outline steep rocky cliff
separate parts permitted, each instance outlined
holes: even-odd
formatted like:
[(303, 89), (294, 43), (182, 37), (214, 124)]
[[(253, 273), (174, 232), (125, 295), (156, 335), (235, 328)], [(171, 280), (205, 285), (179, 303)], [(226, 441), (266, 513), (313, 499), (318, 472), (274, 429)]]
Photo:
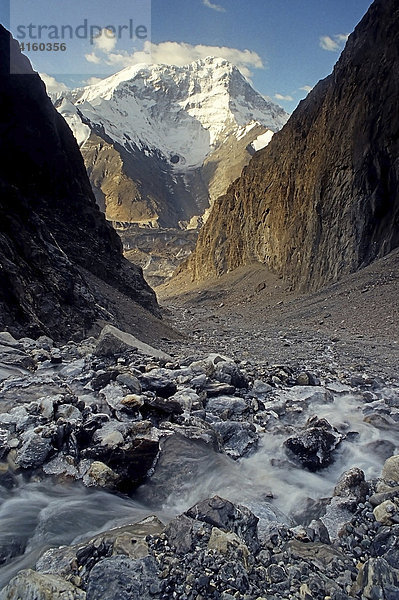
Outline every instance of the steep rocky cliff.
[(194, 280), (220, 274), (252, 261), (259, 261), (267, 264), (299, 288), (315, 289), (345, 273), (352, 272), (389, 252), (399, 244), (399, 4), (397, 0), (376, 0), (349, 39), (345, 49), (331, 75), (319, 83), (298, 107), (282, 130), (275, 134), (268, 147), (255, 155), (243, 174), (215, 204), (208, 222), (201, 232), (196, 250), (184, 268), (189, 270)]
[(155, 295), (143, 279), (141, 270), (124, 260), (120, 240), (97, 207), (79, 150), (73, 135), (63, 118), (57, 113), (45, 92), (45, 86), (13, 41), (14, 65), (22, 74), (9, 74), (10, 34), (0, 25), (1, 79), (0, 108), (0, 326), (17, 335), (47, 333), (56, 339), (65, 338), (89, 328), (99, 313), (95, 291), (89, 289), (84, 277), (85, 269), (101, 281), (111, 285), (150, 310), (158, 310)]

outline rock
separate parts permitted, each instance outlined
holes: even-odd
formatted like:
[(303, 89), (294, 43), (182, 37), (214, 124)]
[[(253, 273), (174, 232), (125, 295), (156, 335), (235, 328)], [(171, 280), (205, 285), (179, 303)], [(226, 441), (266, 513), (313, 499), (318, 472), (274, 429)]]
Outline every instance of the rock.
[[(374, 508), (373, 512), (375, 520), (385, 525), (390, 525), (398, 521), (399, 517), (398, 513), (399, 509), (399, 502), (394, 502), (391, 500), (386, 500)], [(393, 520), (396, 519), (396, 521)]]
[(39, 573), (29, 569), (22, 571), (15, 577), (10, 582), (0, 593), (0, 600), (76, 600), (85, 600), (86, 596), (85, 592), (77, 588), (57, 575), (51, 575)]
[(129, 389), (133, 394), (141, 394), (142, 388), (140, 382), (137, 377), (127, 373), (124, 373), (117, 376), (116, 380), (119, 384), (123, 385)]
[(83, 478), (83, 483), (87, 486), (94, 486), (109, 489), (115, 489), (120, 479), (120, 478), (115, 472), (102, 462), (98, 461), (94, 461)]
[(257, 397), (261, 399), (264, 399), (273, 389), (273, 387), (266, 383), (260, 380), (255, 380), (253, 386), (252, 385), (251, 395), (255, 395)]
[(154, 348), (147, 344), (139, 340), (134, 336), (108, 324), (103, 329), (101, 332), (94, 352), (96, 356), (112, 356), (116, 354), (120, 354), (126, 351), (135, 349), (146, 356), (157, 358), (169, 362), (173, 362), (173, 358), (167, 354)]
[(348, 501), (353, 509), (356, 510), (358, 503), (364, 503), (369, 492), (369, 487), (365, 480), (364, 472), (360, 468), (353, 467), (341, 475), (340, 479), (335, 487), (333, 495), (348, 499)]
[(234, 415), (241, 415), (247, 411), (249, 411), (245, 401), (241, 398), (228, 396), (218, 396), (218, 397), (209, 399), (206, 404), (206, 411), (210, 413), (214, 414), (218, 416), (224, 420), (230, 419)]
[(74, 406), (70, 404), (62, 404), (57, 407), (56, 414), (56, 419), (61, 418), (69, 422), (75, 421), (76, 422), (82, 420), (82, 415), (79, 409)]
[(220, 382), (230, 384), (236, 388), (248, 388), (248, 381), (247, 379), (237, 366), (237, 365), (232, 362), (228, 361), (229, 362), (225, 361), (217, 363), (215, 372), (213, 376), (214, 379)]
[(386, 481), (394, 481), (395, 483), (399, 483), (399, 455), (394, 455), (396, 456), (392, 456), (385, 461), (382, 471), (381, 477)]
[(154, 373), (156, 374), (149, 373), (141, 377), (141, 383), (143, 390), (147, 390), (155, 392), (159, 396), (163, 398), (168, 398), (173, 395), (177, 392), (177, 387), (175, 382), (171, 380), (166, 376), (162, 374)]
[(63, 358), (61, 352), (58, 348), (55, 348), (51, 350), (50, 356), (50, 360), (52, 364), (61, 364), (63, 360)]
[(241, 555), (245, 564), (246, 564), (249, 553), (247, 546), (242, 541), (235, 533), (223, 531), (217, 527), (213, 527), (208, 544), (208, 550), (214, 550), (224, 555), (228, 555), (232, 551), (238, 551)]
[(208, 398), (225, 394), (231, 394), (235, 392), (235, 387), (227, 383), (221, 383), (211, 382), (204, 385), (204, 390)]
[(12, 471), (9, 464), (7, 463), (0, 462), (0, 485), (7, 489), (12, 489), (18, 485), (18, 481), (16, 477)]
[(399, 572), (391, 567), (383, 558), (370, 558), (361, 569), (358, 578), (357, 583), (362, 593), (362, 598), (369, 600), (397, 600), (398, 596)]
[(233, 459), (237, 459), (247, 455), (256, 449), (259, 438), (253, 425), (245, 422), (226, 421), (228, 422), (214, 423), (213, 428), (221, 435), (225, 452)]
[(172, 397), (167, 398), (160, 397), (150, 398), (144, 398), (144, 405), (140, 411), (142, 415), (146, 417), (152, 413), (156, 413), (162, 417), (169, 416), (173, 414), (179, 415), (183, 413), (183, 409), (179, 401), (174, 399), (173, 395)]
[(370, 504), (374, 507), (378, 506), (383, 502), (387, 500), (392, 500), (399, 497), (399, 486), (394, 487), (389, 487), (389, 491), (377, 493), (373, 494), (369, 499)]
[(144, 482), (158, 455), (159, 449), (158, 441), (149, 437), (138, 437), (126, 442), (123, 446), (111, 447), (104, 445), (97, 445), (91, 446), (81, 451), (81, 457), (91, 459), (103, 463), (119, 476), (119, 480), (117, 486), (118, 490), (126, 493), (130, 493), (139, 485)]
[(145, 398), (136, 394), (129, 394), (122, 399), (120, 404), (121, 404), (124, 409), (133, 412), (138, 412), (144, 404), (144, 402)]
[(22, 445), (17, 452), (16, 462), (21, 468), (30, 469), (40, 467), (46, 460), (49, 456), (52, 450), (51, 439), (42, 437), (39, 433), (29, 429), (22, 437)]
[(86, 594), (86, 600), (138, 600), (139, 598), (143, 600), (152, 600), (155, 592), (160, 591), (160, 583), (158, 579), (157, 567), (153, 557), (146, 557), (139, 559), (131, 559), (120, 556), (115, 556), (103, 560), (96, 564), (91, 571), (88, 580)]
[(284, 443), (285, 447), (289, 450), (302, 465), (312, 471), (316, 471), (330, 465), (334, 458), (334, 452), (342, 441), (343, 437), (336, 429), (331, 426), (326, 419), (319, 419), (316, 417), (311, 417), (307, 422), (302, 432), (295, 436), (288, 438)]
[(252, 552), (256, 552), (259, 547), (259, 543), (257, 533), (257, 528), (258, 518), (247, 508), (243, 506), (233, 504), (229, 501), (217, 496), (198, 503), (188, 510), (185, 514), (194, 519), (202, 521), (225, 531), (229, 531), (237, 534), (239, 538), (245, 542), (248, 547)]
[(173, 519), (165, 529), (165, 534), (171, 547), (179, 554), (185, 554), (193, 549), (196, 532), (199, 527), (197, 523), (187, 516), (183, 514)]
[(399, 525), (394, 525), (392, 526), (384, 527), (380, 529), (372, 541), (370, 547), (370, 556), (375, 558), (378, 557), (383, 557), (393, 568), (398, 568), (399, 562)]

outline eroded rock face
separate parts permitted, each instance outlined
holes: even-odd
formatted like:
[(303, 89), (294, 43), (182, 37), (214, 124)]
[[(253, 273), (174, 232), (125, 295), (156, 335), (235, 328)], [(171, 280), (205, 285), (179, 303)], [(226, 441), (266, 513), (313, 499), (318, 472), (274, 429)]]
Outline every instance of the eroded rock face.
[(22, 74), (9, 74), (10, 35), (4, 28), (0, 28), (0, 47), (3, 58), (0, 68), (2, 84), (0, 95), (0, 148), (2, 157), (0, 170), (0, 325), (15, 335), (38, 335), (45, 333), (56, 339), (70, 338), (72, 334), (87, 330), (99, 313), (94, 290), (90, 290), (81, 268), (86, 269), (102, 281), (108, 283), (147, 308), (157, 310), (155, 295), (143, 279), (141, 270), (124, 260), (120, 240), (97, 207), (77, 144), (64, 119), (59, 115), (46, 95), (44, 84), (31, 68), (27, 59), (16, 50), (15, 62), (20, 64)]
[(399, 9), (395, 0), (376, 0), (352, 35), (332, 75), (320, 82), (298, 107), (282, 130), (275, 135), (267, 148), (256, 154), (241, 176), (215, 204), (206, 224), (200, 233), (196, 250), (185, 266), (192, 278), (198, 280), (223, 273), (253, 261), (265, 263), (299, 288), (316, 289), (346, 273), (353, 272), (394, 249), (399, 243), (398, 219), (399, 215), (399, 151), (397, 98), (399, 89), (398, 64)]

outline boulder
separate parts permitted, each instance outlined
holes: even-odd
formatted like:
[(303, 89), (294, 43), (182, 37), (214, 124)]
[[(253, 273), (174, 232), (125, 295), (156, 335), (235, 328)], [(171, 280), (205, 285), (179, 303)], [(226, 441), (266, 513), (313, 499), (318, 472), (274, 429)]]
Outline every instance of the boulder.
[(49, 456), (52, 450), (51, 439), (42, 437), (39, 433), (37, 433), (33, 430), (29, 430), (22, 435), (22, 445), (18, 450), (16, 458), (16, 463), (22, 468), (27, 469), (40, 467), (46, 460)]
[(86, 594), (86, 600), (152, 600), (154, 596), (161, 590), (161, 585), (158, 579), (157, 565), (152, 557), (146, 557), (138, 559), (131, 559), (124, 556), (113, 556), (115, 557), (105, 558), (94, 566), (90, 573), (88, 580)]
[(394, 481), (395, 483), (399, 483), (399, 455), (394, 455), (386, 460), (383, 467), (381, 476), (383, 480), (390, 481)]
[(65, 600), (85, 600), (86, 596), (85, 592), (77, 588), (69, 582), (56, 575), (43, 574), (29, 569), (19, 572), (0, 593), (1, 600)]
[(167, 354), (160, 350), (156, 349), (149, 345), (141, 341), (131, 334), (124, 332), (117, 328), (109, 324), (102, 329), (94, 351), (95, 355), (105, 357), (123, 353), (129, 350), (136, 350), (142, 354), (169, 362), (173, 362), (173, 358)]
[(205, 522), (224, 531), (229, 531), (235, 533), (239, 538), (245, 542), (248, 547), (252, 552), (257, 552), (259, 545), (257, 530), (258, 519), (246, 506), (236, 505), (218, 496), (213, 497), (198, 503), (189, 509), (185, 514), (193, 519)]
[(315, 416), (308, 420), (302, 432), (287, 439), (284, 444), (291, 454), (305, 467), (311, 471), (316, 471), (320, 469), (325, 468), (331, 464), (334, 458), (334, 452), (344, 438), (326, 419), (320, 419)]

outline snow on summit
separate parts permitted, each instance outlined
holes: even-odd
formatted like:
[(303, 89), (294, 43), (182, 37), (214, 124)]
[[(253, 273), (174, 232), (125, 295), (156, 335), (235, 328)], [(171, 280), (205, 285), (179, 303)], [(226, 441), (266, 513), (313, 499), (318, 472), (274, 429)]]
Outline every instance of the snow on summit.
[[(281, 128), (288, 119), (287, 113), (281, 108), (256, 92), (236, 67), (224, 59), (208, 57), (184, 66), (142, 64), (129, 67), (95, 84), (69, 92), (66, 96), (76, 107), (77, 112), (73, 114), (73, 130), (77, 131), (76, 114), (80, 113), (86, 123), (103, 128), (105, 134), (128, 150), (134, 146), (162, 156), (178, 171), (184, 171), (201, 166), (207, 155), (221, 144), (230, 134), (241, 135), (244, 128), (255, 121), (273, 133)], [(70, 104), (61, 104), (59, 109), (68, 122), (72, 115)]]

